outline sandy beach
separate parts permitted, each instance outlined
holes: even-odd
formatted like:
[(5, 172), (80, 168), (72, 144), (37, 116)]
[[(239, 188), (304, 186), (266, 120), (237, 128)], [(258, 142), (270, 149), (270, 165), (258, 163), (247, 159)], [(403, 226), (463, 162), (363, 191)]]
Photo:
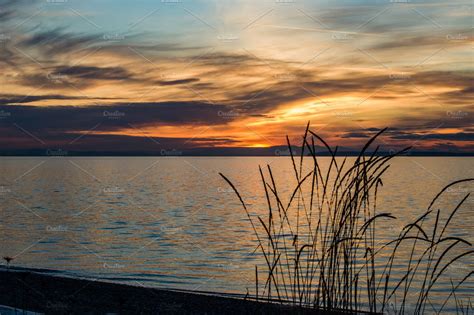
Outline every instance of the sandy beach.
[[(120, 284), (84, 279), (79, 279), (60, 276), (54, 274), (22, 269), (0, 269), (0, 305), (38, 313), (53, 314), (193, 314), (323, 314), (317, 311), (299, 308), (295, 308), (269, 303), (265, 303), (223, 296), (207, 294), (167, 290)], [(329, 314), (339, 314), (333, 312)]]

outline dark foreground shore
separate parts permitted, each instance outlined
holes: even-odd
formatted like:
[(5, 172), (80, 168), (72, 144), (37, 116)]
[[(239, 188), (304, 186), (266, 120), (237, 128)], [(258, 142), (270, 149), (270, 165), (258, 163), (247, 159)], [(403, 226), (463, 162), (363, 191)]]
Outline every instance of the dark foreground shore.
[[(6, 270), (0, 268), (0, 305), (3, 305), (29, 311), (48, 314), (180, 314), (328, 314), (323, 312), (254, 301), (213, 295), (159, 289), (67, 277), (15, 269)], [(335, 311), (330, 314), (337, 314)]]

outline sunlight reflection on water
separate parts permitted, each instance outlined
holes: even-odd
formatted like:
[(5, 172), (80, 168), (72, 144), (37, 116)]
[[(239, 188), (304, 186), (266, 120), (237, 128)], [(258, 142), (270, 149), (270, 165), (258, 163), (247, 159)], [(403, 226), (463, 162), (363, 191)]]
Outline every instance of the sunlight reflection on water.
[[(220, 171), (233, 181), (254, 214), (264, 213), (267, 208), (257, 165), (271, 165), (281, 194), (287, 198), (294, 187), (293, 170), (288, 157), (231, 157), (87, 158), (60, 158), (1, 158), (0, 196), (2, 207), (0, 236), (2, 256), (15, 256), (14, 266), (57, 269), (69, 274), (104, 278), (115, 281), (138, 282), (148, 286), (172, 287), (184, 289), (243, 293), (254, 287), (254, 267), (257, 262), (264, 269), (261, 253), (255, 252), (256, 240), (245, 214), (233, 192), (219, 176)], [(384, 177), (384, 186), (379, 195), (379, 212), (390, 212), (399, 218), (400, 222), (384, 226), (376, 233), (381, 242), (396, 235), (404, 224), (411, 222), (426, 209), (431, 200), (441, 188), (454, 180), (473, 176), (474, 164), (472, 158), (405, 157), (396, 159)], [(456, 217), (451, 234), (473, 241), (473, 198), (471, 195)], [(447, 214), (472, 189), (472, 185), (451, 188), (442, 201)], [(474, 268), (473, 261), (460, 262), (451, 268), (450, 273), (466, 275)], [(448, 291), (452, 287), (448, 279), (442, 279), (439, 291)], [(459, 293), (469, 295), (474, 288), (472, 281)], [(401, 263), (395, 266), (395, 273), (404, 271)]]

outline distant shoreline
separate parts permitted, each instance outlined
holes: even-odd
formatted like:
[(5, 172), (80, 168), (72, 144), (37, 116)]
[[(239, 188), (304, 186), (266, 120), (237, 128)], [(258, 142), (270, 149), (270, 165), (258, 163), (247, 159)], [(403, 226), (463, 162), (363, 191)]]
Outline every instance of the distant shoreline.
[[(124, 153), (121, 154), (117, 153), (104, 154), (86, 153), (71, 152), (63, 155), (39, 154), (24, 154), (14, 153), (10, 154), (0, 153), (0, 157), (54, 157), (58, 158), (77, 157), (142, 157), (169, 158), (192, 157), (283, 157), (281, 158), (288, 157), (291, 155), (265, 154), (242, 154), (238, 155), (228, 154), (207, 154), (209, 155), (201, 154), (191, 154), (169, 155), (138, 153), (136, 154), (132, 153), (128, 154)], [(412, 153), (398, 156), (397, 158), (410, 157), (474, 157), (474, 153), (450, 153), (448, 152), (432, 153), (414, 152)], [(353, 152), (341, 152), (336, 154), (336, 157), (356, 157), (360, 154)], [(324, 157), (330, 157), (330, 155), (322, 153), (315, 156)], [(387, 156), (390, 154), (375, 154), (375, 156)], [(371, 156), (370, 151), (363, 156)], [(299, 156), (298, 154), (294, 154), (294, 156)]]
[[(57, 157), (91, 156), (94, 157), (161, 157), (173, 158), (178, 157), (286, 157), (291, 155), (300, 156), (303, 150), (306, 156), (310, 156), (309, 150), (298, 145), (291, 145), (291, 148), (285, 145), (272, 146), (268, 147), (213, 147), (191, 148), (176, 148), (164, 146), (159, 146), (154, 149), (148, 150), (144, 150), (124, 147), (117, 149), (110, 149), (106, 148), (100, 149), (79, 149), (67, 146), (61, 147), (62, 146), (50, 147), (46, 145), (42, 147), (24, 148), (2, 148), (0, 151), (0, 157), (7, 156)], [(401, 157), (405, 156), (450, 157), (450, 156), (457, 157), (474, 156), (474, 151), (470, 150), (454, 150), (450, 151), (442, 150), (418, 150), (412, 148), (396, 156)], [(388, 156), (396, 153), (401, 148), (393, 147), (386, 147), (384, 148), (369, 148), (362, 153), (366, 156), (370, 156), (375, 152), (375, 156)], [(358, 156), (362, 151), (349, 147), (339, 147), (334, 150), (336, 156)], [(329, 151), (324, 146), (315, 145), (316, 156), (331, 156)]]

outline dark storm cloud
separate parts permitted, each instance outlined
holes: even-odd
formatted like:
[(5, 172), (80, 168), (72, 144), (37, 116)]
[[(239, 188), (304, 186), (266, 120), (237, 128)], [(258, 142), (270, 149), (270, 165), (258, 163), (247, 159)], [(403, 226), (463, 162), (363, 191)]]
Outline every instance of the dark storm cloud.
[(472, 84), (473, 76), (471, 72), (465, 71), (422, 71), (424, 72), (419, 72), (410, 77), (414, 82), (418, 84), (438, 86), (445, 87), (447, 86), (459, 88), (472, 88)]
[(0, 21), (4, 22), (5, 21), (11, 19), (14, 15), (14, 11), (12, 10), (7, 10), (3, 9), (3, 6), (1, 2), (0, 5), (2, 5), (2, 9), (0, 9)]
[(154, 103), (121, 103), (110, 105), (80, 106), (32, 106), (10, 105), (1, 105), (0, 110), (8, 114), (8, 120), (22, 126), (27, 130), (49, 134), (72, 133), (87, 130), (97, 123), (103, 123), (96, 131), (112, 131), (131, 128), (130, 124), (137, 127), (150, 126), (173, 125), (206, 125), (225, 124), (238, 116), (225, 114), (230, 112), (234, 113), (232, 107), (224, 105), (198, 102), (156, 102)]
[[(435, 131), (443, 131), (443, 129), (458, 128), (464, 125), (456, 119), (447, 119), (435, 124), (423, 124), (419, 125), (409, 124), (407, 126), (395, 127), (389, 127), (383, 134), (395, 140), (435, 140), (468, 141), (474, 141), (474, 134), (470, 128), (465, 128), (464, 131), (456, 133), (435, 133)], [(371, 137), (382, 129), (376, 128), (360, 128), (345, 133), (340, 137), (345, 138), (364, 138)], [(431, 130), (427, 132), (424, 130)]]
[(23, 49), (37, 49), (44, 57), (51, 58), (59, 54), (63, 54), (78, 51), (89, 47), (100, 40), (100, 36), (96, 35), (89, 35), (69, 33), (60, 28), (61, 29), (56, 29), (37, 32), (20, 41), (17, 45)]
[[(225, 137), (208, 138), (190, 136), (186, 138), (150, 137), (142, 133), (140, 128), (147, 127), (156, 127), (158, 132), (160, 126), (180, 126), (184, 128), (195, 126), (224, 125), (236, 118), (235, 113), (230, 106), (210, 104), (199, 102), (163, 102), (161, 103), (138, 103), (91, 106), (86, 107), (72, 106), (40, 106), (0, 105), (0, 154), (16, 154), (10, 150), (33, 149), (44, 148), (44, 146), (66, 148), (70, 150), (102, 152), (106, 151), (115, 152), (124, 152), (128, 151), (139, 152), (151, 151), (155, 154), (162, 148), (166, 149), (183, 147), (190, 148), (220, 146), (230, 146), (236, 141), (231, 138)], [(135, 131), (137, 136), (102, 134), (109, 132), (119, 132), (125, 129)]]
[(23, 35), (17, 37), (22, 39), (15, 44), (18, 48), (26, 51), (33, 50), (37, 51), (43, 59), (51, 59), (61, 54), (68, 54), (83, 51), (87, 54), (87, 51), (92, 52), (98, 50), (116, 55), (129, 56), (137, 57), (137, 54), (154, 54), (174, 52), (193, 51), (210, 47), (192, 46), (186, 46), (178, 43), (170, 42), (164, 42), (157, 44), (146, 44), (149, 42), (143, 34), (131, 33), (126, 33), (122, 34), (116, 33), (91, 33), (87, 34), (70, 32), (64, 27), (58, 28), (38, 31), (34, 29), (23, 32)]
[(38, 0), (0, 0), (0, 23), (6, 22), (14, 18), (21, 16), (20, 11), (23, 7), (32, 5), (38, 3)]
[(370, 136), (370, 134), (368, 133), (352, 132), (348, 132), (350, 133), (346, 133), (341, 136), (343, 138), (369, 138)]
[(40, 66), (45, 67), (56, 62), (55, 58), (61, 55), (66, 55), (81, 51), (85, 55), (91, 50), (97, 49), (95, 44), (100, 44), (100, 37), (95, 35), (89, 35), (70, 33), (66, 32), (63, 28), (43, 31), (29, 30), (25, 30), (21, 32), (17, 29), (7, 33), (9, 38), (0, 47), (0, 63), (7, 64), (16, 68), (20, 71), (24, 64), (36, 63)]
[[(56, 94), (44, 95), (26, 95), (26, 96), (10, 94), (0, 94), (0, 105), (9, 105), (29, 103), (37, 101), (48, 100), (76, 100), (87, 99), (87, 97), (75, 96), (60, 95)], [(110, 98), (99, 98), (103, 100)]]
[(70, 67), (64, 66), (54, 68), (54, 73), (70, 76), (76, 78), (82, 79), (101, 80), (119, 80), (132, 79), (133, 75), (128, 72), (125, 68), (119, 67), (106, 67), (84, 66), (74, 66)]
[(372, 50), (387, 50), (402, 49), (426, 46), (430, 46), (439, 45), (442, 43), (446, 43), (446, 38), (435, 37), (419, 36), (393, 36), (393, 39), (391, 36), (390, 40), (386, 40), (382, 42), (378, 42), (369, 48)]
[(19, 56), (10, 48), (5, 45), (0, 45), (0, 64), (4, 64), (1, 66), (5, 69), (6, 65), (14, 68), (18, 67), (17, 63), (18, 59)]
[(162, 86), (177, 85), (192, 83), (199, 82), (199, 79), (197, 78), (188, 78), (190, 79), (185, 79), (166, 81), (157, 81), (156, 83)]
[(55, 67), (49, 68), (41, 72), (31, 73), (20, 75), (19, 82), (26, 86), (41, 86), (42, 88), (55, 89), (59, 89), (70, 88), (70, 84), (76, 87), (83, 87), (93, 86), (98, 81), (119, 81), (136, 82), (138, 79), (126, 69), (122, 67), (107, 67), (85, 66), (59, 66)]
[[(201, 137), (197, 138), (129, 136), (127, 135), (109, 135), (89, 133), (48, 134), (48, 135), (41, 134), (35, 135), (36, 139), (22, 131), (20, 128), (27, 129), (20, 125), (17, 127), (0, 124), (0, 155), (20, 153), (33, 149), (35, 150), (34, 154), (47, 155), (49, 150), (55, 150), (60, 147), (63, 150), (78, 152), (89, 152), (93, 154), (108, 152), (113, 153), (151, 154), (158, 155), (167, 155), (180, 154), (182, 151), (175, 151), (184, 148), (188, 149), (199, 148), (208, 148), (214, 146), (230, 146), (237, 141), (231, 138), (209, 138)], [(31, 154), (30, 151), (25, 154)]]
[(418, 134), (414, 133), (408, 134), (392, 135), (390, 138), (400, 140), (434, 140), (463, 141), (474, 142), (474, 133), (464, 132), (458, 132), (460, 133), (438, 134)]
[(45, 88), (54, 89), (69, 88), (69, 84), (79, 87), (86, 87), (93, 86), (98, 81), (104, 80), (113, 81), (123, 81), (127, 83), (132, 83), (132, 82), (144, 84), (148, 83), (153, 84), (157, 84), (161, 86), (166, 86), (187, 84), (191, 84), (199, 82), (199, 78), (189, 78), (174, 80), (155, 80), (142, 78), (130, 72), (125, 68), (120, 66), (112, 67), (84, 66), (72, 66), (63, 65), (59, 66), (46, 68), (42, 71), (38, 71), (34, 73), (28, 73), (19, 75), (18, 82), (28, 86), (41, 86)]
[(193, 61), (202, 65), (217, 66), (235, 66), (257, 62), (262, 63), (264, 61), (248, 54), (232, 53), (217, 52), (215, 53), (211, 53), (200, 55), (190, 59)]

